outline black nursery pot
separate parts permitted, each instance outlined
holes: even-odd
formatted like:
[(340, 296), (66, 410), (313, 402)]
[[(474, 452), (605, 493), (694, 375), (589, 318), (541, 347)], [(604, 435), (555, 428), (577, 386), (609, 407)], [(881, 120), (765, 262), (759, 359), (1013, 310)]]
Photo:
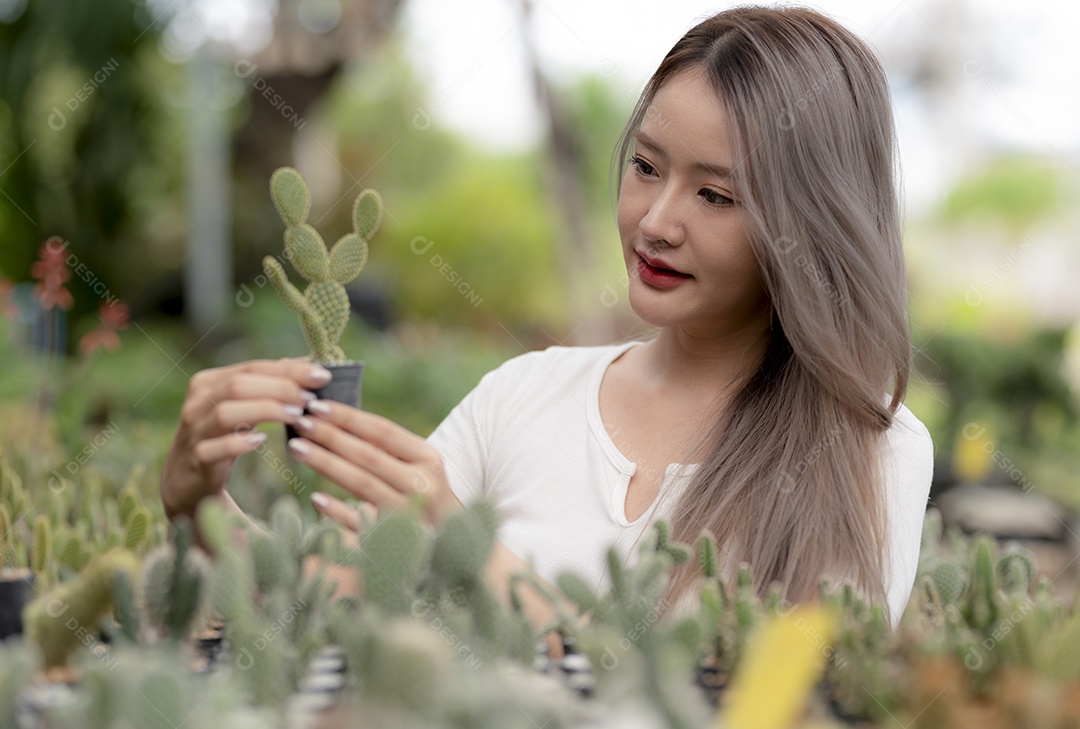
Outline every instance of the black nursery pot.
[[(348, 361), (340, 364), (323, 364), (322, 366), (331, 372), (332, 378), (330, 382), (314, 391), (319, 400), (330, 400), (359, 408), (361, 399), (361, 385), (364, 361)], [(286, 424), (286, 440), (291, 439), (299, 435), (290, 425)]]
[(24, 608), (34, 597), (34, 573), (27, 569), (1, 568), (0, 573), (0, 641), (23, 633), (22, 613)]

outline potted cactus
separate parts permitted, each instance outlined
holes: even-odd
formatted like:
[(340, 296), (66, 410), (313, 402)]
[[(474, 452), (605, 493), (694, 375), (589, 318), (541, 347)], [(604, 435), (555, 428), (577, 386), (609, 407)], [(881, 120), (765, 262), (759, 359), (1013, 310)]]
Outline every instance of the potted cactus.
[(34, 574), (27, 568), (6, 567), (0, 564), (0, 641), (23, 632), (23, 626), (21, 614), (25, 606), (34, 597)]
[[(25, 555), (25, 550), (21, 545), (17, 545), (17, 536), (7, 507), (0, 502), (0, 641), (23, 632), (21, 614), (24, 607), (34, 596), (34, 573), (25, 566), (18, 566), (20, 553)], [(25, 562), (25, 556), (21, 561)]]
[(269, 255), (263, 260), (265, 273), (286, 305), (299, 316), (312, 361), (320, 363), (332, 373), (332, 381), (315, 392), (320, 397), (359, 407), (363, 362), (346, 359), (338, 343), (348, 320), (350, 308), (345, 286), (359, 275), (367, 261), (369, 241), (381, 224), (383, 208), (381, 198), (375, 190), (366, 190), (357, 197), (352, 209), (353, 232), (343, 236), (329, 249), (318, 232), (306, 222), (310, 209), (310, 193), (307, 185), (297, 170), (282, 166), (271, 175), (270, 188), (274, 203), (285, 224), (285, 257), (309, 284), (302, 293), (290, 283), (279, 261)]

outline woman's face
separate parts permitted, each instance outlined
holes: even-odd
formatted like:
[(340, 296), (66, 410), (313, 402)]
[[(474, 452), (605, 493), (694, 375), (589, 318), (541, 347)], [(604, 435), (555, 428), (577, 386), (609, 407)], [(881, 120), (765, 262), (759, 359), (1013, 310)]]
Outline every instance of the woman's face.
[(695, 68), (672, 77), (657, 91), (635, 138), (635, 149), (621, 184), (617, 218), (624, 258), (629, 274), (629, 299), (634, 312), (649, 324), (659, 327), (678, 326), (694, 336), (708, 338), (728, 335), (751, 326), (759, 326), (770, 307), (745, 228), (737, 190), (728, 172), (741, 161), (731, 140), (724, 107), (713, 88)]

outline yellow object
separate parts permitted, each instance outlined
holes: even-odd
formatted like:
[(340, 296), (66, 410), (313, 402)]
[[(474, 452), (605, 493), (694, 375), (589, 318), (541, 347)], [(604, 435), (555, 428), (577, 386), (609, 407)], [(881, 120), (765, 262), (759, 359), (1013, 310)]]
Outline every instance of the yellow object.
[(718, 716), (717, 729), (782, 729), (790, 727), (803, 707), (833, 648), (831, 644), (835, 630), (836, 617), (821, 605), (807, 605), (769, 621), (750, 642), (749, 649), (733, 680), (727, 709)]
[(956, 440), (953, 459), (953, 469), (959, 481), (963, 483), (977, 483), (982, 481), (989, 475), (993, 465), (993, 458), (996, 451), (992, 433), (985, 427), (973, 421), (964, 426)]

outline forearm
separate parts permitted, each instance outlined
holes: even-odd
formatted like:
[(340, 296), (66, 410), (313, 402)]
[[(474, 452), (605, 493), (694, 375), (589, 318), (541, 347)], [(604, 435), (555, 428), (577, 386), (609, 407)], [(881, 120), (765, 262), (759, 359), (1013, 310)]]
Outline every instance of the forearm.
[[(218, 495), (205, 498), (218, 498), (227, 516), (233, 514), (242, 516), (246, 523), (244, 527), (234, 529), (231, 535), (231, 542), (238, 547), (245, 547), (247, 539), (247, 528), (253, 529), (263, 534), (269, 534), (242, 509), (228, 492), (223, 490)], [(194, 531), (196, 542), (203, 551), (212, 556), (214, 551), (204, 538), (194, 514), (186, 511), (170, 512), (166, 507), (166, 514), (171, 522), (182, 515), (190, 518), (194, 526)], [(193, 511), (197, 513), (197, 508)]]
[[(558, 609), (570, 616), (577, 616), (577, 609), (554, 586), (535, 575), (531, 566), (516, 555), (501, 542), (497, 541), (485, 568), (485, 579), (501, 603), (509, 606), (512, 586), (516, 587), (516, 591), (524, 614), (533, 626), (538, 629), (547, 625), (556, 616)], [(528, 580), (520, 579), (515, 581), (515, 575), (526, 575), (533, 572), (533, 579), (558, 600), (558, 607), (552, 605), (551, 601)], [(562, 654), (562, 645), (557, 635), (552, 633), (545, 636), (554, 657)]]

